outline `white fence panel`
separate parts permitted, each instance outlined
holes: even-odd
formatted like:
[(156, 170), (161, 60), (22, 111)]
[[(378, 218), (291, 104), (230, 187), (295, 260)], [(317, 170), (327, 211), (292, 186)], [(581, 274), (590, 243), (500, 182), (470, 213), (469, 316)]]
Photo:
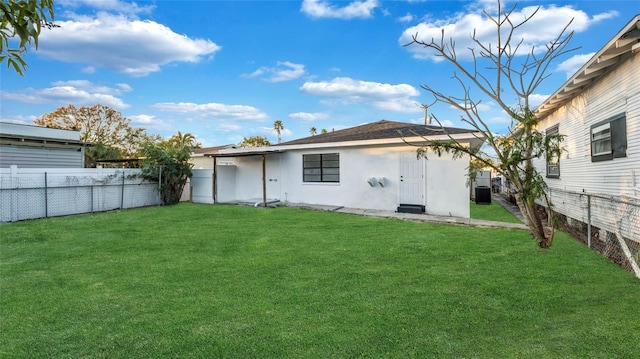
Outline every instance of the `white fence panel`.
[(9, 168), (0, 168), (0, 222), (9, 222), (28, 219), (49, 217), (157, 205), (161, 203), (157, 188), (157, 184), (143, 179), (139, 169), (111, 169), (95, 168), (85, 169), (53, 168), (49, 169), (41, 168), (20, 168), (13, 166)]
[(191, 178), (191, 198), (194, 203), (206, 203), (210, 204), (214, 203), (213, 194), (213, 169), (197, 169), (192, 171), (193, 174)]

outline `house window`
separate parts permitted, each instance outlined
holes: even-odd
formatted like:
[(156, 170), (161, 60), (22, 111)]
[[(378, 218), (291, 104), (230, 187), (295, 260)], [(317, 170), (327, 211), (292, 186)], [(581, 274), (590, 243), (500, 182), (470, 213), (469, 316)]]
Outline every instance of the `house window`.
[[(560, 157), (558, 154), (548, 153), (546, 159), (547, 164), (546, 165), (546, 176), (549, 178), (560, 178), (560, 165), (559, 163)], [(546, 130), (546, 136), (557, 136), (559, 133), (559, 125), (556, 125)]]
[(340, 167), (339, 169), (340, 162), (339, 153), (329, 153), (327, 154), (317, 154), (303, 155), (303, 182), (331, 182), (336, 183), (340, 181)]
[(610, 160), (617, 158), (626, 157), (627, 144), (626, 131), (626, 119), (625, 114), (620, 114), (597, 124), (593, 125), (590, 132), (591, 152), (591, 156), (592, 162), (596, 162)]

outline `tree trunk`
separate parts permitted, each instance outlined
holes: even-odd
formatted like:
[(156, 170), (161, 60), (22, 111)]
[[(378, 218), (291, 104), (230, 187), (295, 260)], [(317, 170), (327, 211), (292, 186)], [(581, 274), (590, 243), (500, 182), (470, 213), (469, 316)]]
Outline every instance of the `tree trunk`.
[(517, 204), (525, 220), (525, 224), (528, 226), (531, 233), (534, 238), (537, 241), (540, 248), (547, 249), (551, 247), (553, 239), (553, 230), (545, 231), (545, 225), (542, 219), (537, 212), (535, 207), (535, 203), (529, 203), (523, 199), (521, 194), (517, 193), (515, 196)]

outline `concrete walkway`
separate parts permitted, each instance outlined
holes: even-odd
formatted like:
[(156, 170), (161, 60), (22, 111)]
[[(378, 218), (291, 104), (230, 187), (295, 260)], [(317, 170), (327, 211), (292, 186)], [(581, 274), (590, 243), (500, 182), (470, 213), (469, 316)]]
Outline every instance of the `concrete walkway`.
[[(401, 213), (389, 211), (349, 208), (343, 207), (287, 203), (291, 207), (296, 207), (341, 213), (351, 214), (375, 217), (399, 219), (411, 221), (450, 224), (468, 225), (478, 227), (497, 228), (520, 229), (528, 230), (528, 226), (520, 223), (509, 223), (448, 216), (438, 216), (423, 214)], [(510, 203), (499, 196), (494, 197), (500, 197), (505, 204), (496, 199), (497, 204), (505, 206)], [(505, 208), (510, 211), (514, 208)]]

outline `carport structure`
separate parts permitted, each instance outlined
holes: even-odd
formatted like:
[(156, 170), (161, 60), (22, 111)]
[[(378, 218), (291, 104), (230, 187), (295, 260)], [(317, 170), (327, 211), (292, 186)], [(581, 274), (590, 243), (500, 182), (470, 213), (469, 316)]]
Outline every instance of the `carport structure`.
[(279, 150), (272, 150), (264, 151), (259, 150), (255, 151), (226, 153), (217, 153), (205, 154), (206, 157), (211, 157), (213, 160), (213, 202), (218, 204), (218, 197), (217, 193), (218, 181), (217, 158), (230, 158), (256, 156), (260, 156), (262, 161), (262, 204), (265, 208), (267, 205), (266, 172), (266, 156), (269, 154), (275, 154), (284, 152)]

